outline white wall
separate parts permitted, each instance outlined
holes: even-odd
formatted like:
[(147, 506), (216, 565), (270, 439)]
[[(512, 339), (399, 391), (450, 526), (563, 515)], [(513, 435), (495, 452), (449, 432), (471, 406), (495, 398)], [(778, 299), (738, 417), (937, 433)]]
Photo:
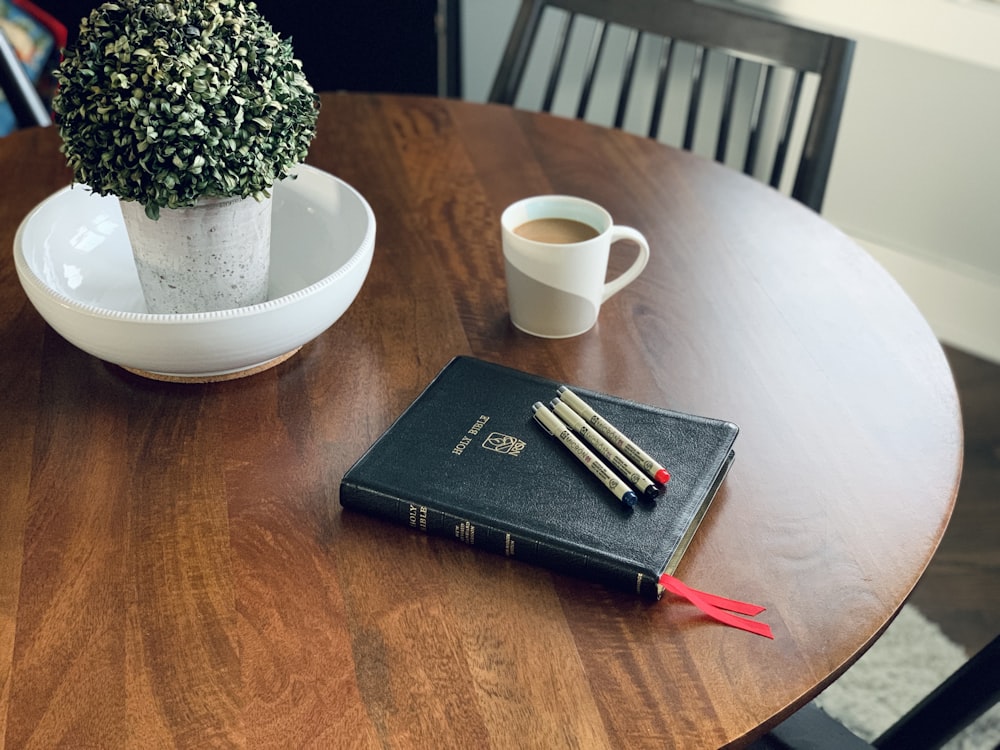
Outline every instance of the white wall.
[(813, 0), (741, 0), (747, 4), (774, 11), (799, 22), (851, 36), (859, 41), (849, 91), (823, 213), (825, 217), (859, 241), (892, 273), (912, 297), (943, 341), (1000, 363), (1000, 2), (985, 0), (841, 0), (832, 3)]
[[(823, 213), (878, 258), (910, 294), (943, 341), (1000, 362), (1000, 106), (1000, 3), (980, 0), (742, 0), (801, 22), (853, 36), (859, 42)], [(517, 7), (517, 0), (462, 0), (464, 97), (484, 101)]]
[(518, 5), (517, 0), (461, 0), (463, 99), (484, 103), (489, 93), (489, 88), (515, 17)]

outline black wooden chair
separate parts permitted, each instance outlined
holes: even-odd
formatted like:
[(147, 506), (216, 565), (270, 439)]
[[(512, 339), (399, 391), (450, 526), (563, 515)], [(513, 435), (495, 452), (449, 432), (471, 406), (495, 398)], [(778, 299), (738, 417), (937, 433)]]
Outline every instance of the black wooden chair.
[(1000, 636), (997, 636), (894, 724), (870, 743), (858, 738), (811, 702), (767, 735), (750, 746), (750, 750), (938, 750), (1000, 701)]
[[(790, 195), (818, 212), (821, 208), (841, 116), (855, 44), (851, 40), (798, 27), (750, 13), (689, 0), (523, 0), (489, 95), (490, 101), (598, 121), (592, 114), (607, 90), (614, 103), (613, 121), (603, 123), (671, 142), (663, 133), (676, 101), (684, 109), (683, 134), (676, 146), (697, 151), (696, 140), (704, 142), (708, 115), (715, 120), (712, 157), (779, 188), (790, 152), (799, 157)], [(545, 83), (540, 102), (527, 102), (526, 84), (539, 71)], [(800, 108), (803, 92), (813, 90), (811, 110)], [(575, 98), (575, 107), (566, 108), (566, 98)], [(646, 119), (642, 127), (630, 125), (637, 119)], [(612, 47), (621, 53), (612, 60)]]
[(967, 727), (1000, 701), (1000, 636), (997, 636), (894, 725), (872, 743), (878, 750), (914, 750), (918, 748), (939, 748)]

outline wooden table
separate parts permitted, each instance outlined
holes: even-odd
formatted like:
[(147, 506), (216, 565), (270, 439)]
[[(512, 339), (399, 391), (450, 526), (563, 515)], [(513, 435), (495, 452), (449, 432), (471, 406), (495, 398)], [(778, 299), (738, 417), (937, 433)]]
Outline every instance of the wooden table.
[[(54, 129), (23, 131), (0, 141), (0, 427), (4, 439), (0, 459), (0, 733), (8, 748), (89, 747), (695, 748), (745, 744), (816, 695), (866, 649), (889, 623), (926, 567), (948, 522), (958, 483), (963, 449), (956, 392), (945, 358), (924, 319), (889, 276), (850, 240), (806, 209), (737, 173), (645, 139), (548, 116), (436, 99), (339, 94), (327, 96), (309, 162), (346, 180), (366, 195), (379, 221), (375, 258), (363, 292), (341, 320), (287, 362), (253, 377), (216, 384), (171, 384), (142, 379), (81, 352), (50, 330), (24, 297), (9, 254), (16, 226), (31, 207), (67, 182)], [(765, 605), (775, 641), (719, 626), (670, 596), (656, 604), (339, 509), (340, 476), (451, 357), (467, 353), (566, 382), (670, 408), (733, 420), (741, 426), (736, 463), (678, 573), (689, 585)], [(574, 193), (602, 202), (620, 222), (643, 229), (654, 250), (646, 273), (604, 307), (597, 328), (573, 340), (541, 341), (512, 329), (507, 314), (498, 224), (501, 209), (519, 197), (544, 192)]]

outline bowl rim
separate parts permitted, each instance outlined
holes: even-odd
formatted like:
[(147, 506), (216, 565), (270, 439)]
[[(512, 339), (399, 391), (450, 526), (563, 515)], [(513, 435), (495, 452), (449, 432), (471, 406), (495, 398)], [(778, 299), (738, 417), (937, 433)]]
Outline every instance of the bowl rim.
[(114, 310), (76, 300), (57, 291), (47, 284), (37, 275), (24, 255), (23, 235), (33, 217), (47, 204), (66, 192), (75, 189), (90, 190), (86, 185), (74, 183), (63, 187), (46, 197), (30, 210), (18, 226), (14, 239), (15, 266), (22, 280), (27, 280), (39, 291), (57, 303), (84, 315), (105, 320), (161, 325), (202, 323), (255, 316), (290, 305), (302, 298), (312, 296), (354, 270), (374, 248), (375, 218), (371, 206), (360, 192), (351, 185), (332, 174), (307, 164), (300, 164), (289, 175), (294, 177), (306, 172), (340, 185), (356, 198), (364, 209), (367, 220), (365, 235), (358, 247), (347, 260), (332, 273), (309, 285), (295, 291), (252, 305), (213, 311), (185, 313), (155, 313)]

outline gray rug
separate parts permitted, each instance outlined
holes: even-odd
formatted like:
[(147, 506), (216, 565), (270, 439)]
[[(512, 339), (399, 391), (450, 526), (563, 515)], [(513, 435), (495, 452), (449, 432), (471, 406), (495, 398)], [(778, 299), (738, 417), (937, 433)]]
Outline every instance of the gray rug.
[[(877, 737), (963, 664), (967, 657), (962, 648), (948, 639), (934, 622), (930, 621), (911, 605), (906, 605), (897, 618), (871, 649), (837, 681), (815, 700), (817, 704), (860, 737), (870, 741)], [(945, 746), (948, 750), (993, 750), (1000, 745), (1000, 706), (995, 706), (964, 732)]]

